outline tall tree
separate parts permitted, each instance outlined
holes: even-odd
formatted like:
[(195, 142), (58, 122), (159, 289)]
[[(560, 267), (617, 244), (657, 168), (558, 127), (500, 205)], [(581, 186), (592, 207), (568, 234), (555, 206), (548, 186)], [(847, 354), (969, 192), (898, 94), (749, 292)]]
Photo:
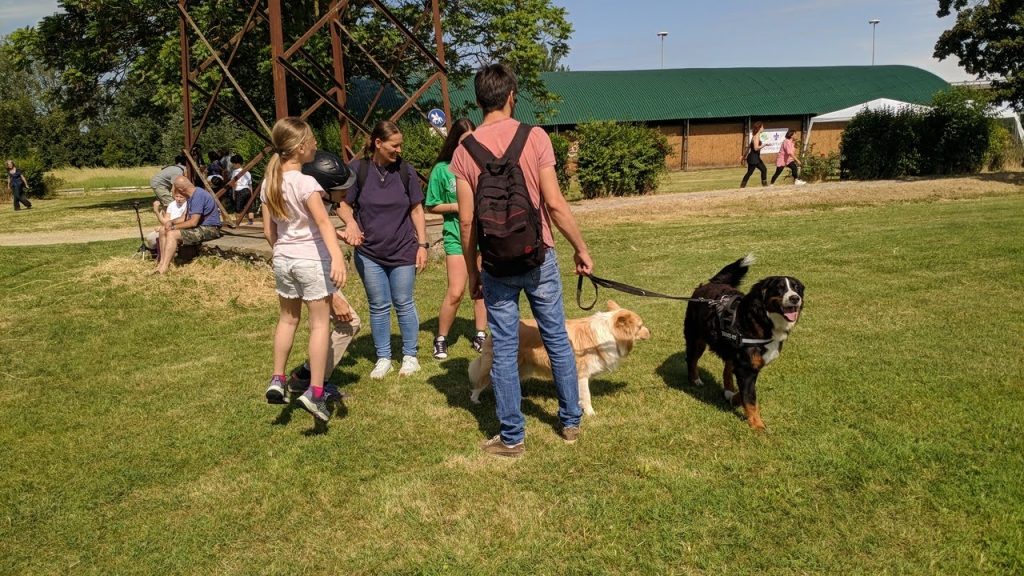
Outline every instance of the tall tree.
[(938, 17), (945, 17), (956, 11), (956, 24), (941, 35), (935, 47), (934, 56), (941, 60), (950, 56), (956, 56), (965, 70), (970, 73), (991, 79), (993, 88), (998, 96), (1011, 102), (1019, 109), (1024, 109), (1024, 0), (939, 0)]
[[(149, 104), (165, 112), (180, 106), (180, 74), (178, 64), (178, 15), (172, 4), (163, 0), (60, 0), (61, 11), (43, 19), (32, 34), (24, 36), (21, 47), (61, 74), (62, 87), (57, 95), (68, 113), (96, 117), (114, 102), (114, 95), (127, 84), (148, 87)], [(517, 69), (523, 90), (540, 104), (553, 102), (556, 97), (544, 88), (539, 74), (549, 53), (565, 55), (572, 30), (564, 9), (554, 6), (551, 0), (453, 0), (442, 2), (442, 16), (451, 81), (466, 81), (481, 64), (501, 60)], [(373, 57), (387, 65), (398, 58), (394, 77), (407, 79), (410, 88), (425, 77), (430, 68), (411, 50), (400, 50), (404, 40), (368, 2), (353, 0), (343, 16), (347, 29), (373, 51)], [(268, 117), (273, 109), (273, 96), (269, 79), (270, 57), (265, 23), (246, 36), (232, 69), (255, 105)], [(214, 46), (220, 47), (242, 26), (248, 13), (247, 2), (239, 0), (209, 0), (191, 3), (190, 13)], [(289, 0), (285, 3), (285, 37), (295, 40), (330, 4), (324, 0)], [(386, 3), (397, 17), (416, 32), (422, 41), (431, 46), (433, 31), (429, 21), (421, 22), (426, 0), (395, 0)], [(368, 58), (355, 48), (347, 52), (345, 65), (349, 76), (380, 76)], [(309, 51), (325, 65), (329, 56), (324, 33), (314, 39)], [(212, 85), (219, 77), (219, 71), (211, 70), (196, 80), (202, 85)], [(195, 51), (198, 59), (210, 55), (198, 44)]]

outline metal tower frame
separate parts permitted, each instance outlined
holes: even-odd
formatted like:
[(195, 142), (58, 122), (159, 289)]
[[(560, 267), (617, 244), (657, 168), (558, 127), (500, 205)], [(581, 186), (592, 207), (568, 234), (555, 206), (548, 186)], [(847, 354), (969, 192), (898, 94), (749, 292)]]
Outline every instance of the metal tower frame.
[[(272, 77), (276, 120), (289, 116), (288, 79), (292, 78), (316, 96), (316, 100), (297, 112), (305, 120), (325, 104), (336, 112), (340, 126), (340, 145), (346, 161), (355, 155), (351, 147), (352, 128), (367, 136), (370, 130), (366, 124), (373, 115), (388, 84), (395, 88), (406, 100), (389, 118), (396, 122), (413, 108), (426, 119), (426, 114), (416, 102), (434, 83), (439, 83), (447, 127), (451, 122), (448, 79), (441, 24), (439, 0), (425, 0), (424, 9), (412, 31), (405, 26), (382, 0), (363, 0), (401, 33), (404, 41), (395, 54), (404, 54), (411, 47), (435, 70), (412, 94), (393, 76), (395, 65), (386, 66), (355, 38), (343, 21), (345, 12), (357, 0), (330, 0), (328, 7), (312, 26), (289, 44), (283, 33), (281, 0), (237, 0), (247, 11), (246, 23), (229, 39), (216, 48), (190, 13), (190, 6), (201, 3), (177, 0), (179, 20), (180, 52), (184, 130), (183, 152), (193, 174), (199, 175), (207, 189), (212, 190), (200, 167), (201, 158), (195, 158), (194, 149), (200, 137), (208, 126), (214, 108), (230, 117), (266, 142), (262, 151), (247, 162), (242, 171), (248, 171), (271, 152), (270, 133), (272, 122), (267, 123), (230, 70), (244, 36), (264, 27), (268, 31), (272, 60)], [(352, 45), (383, 76), (379, 88), (362, 119), (355, 116), (347, 109), (344, 57)], [(326, 28), (330, 34), (332, 70), (327, 70), (313, 58), (306, 48), (308, 41)], [(227, 82), (248, 110), (249, 115), (240, 114), (223, 103), (220, 96)], [(435, 44), (433, 51), (420, 41), (414, 33), (428, 21), (432, 21)], [(255, 193), (233, 223), (219, 201), (227, 187), (214, 197), (229, 226), (236, 227), (255, 201)], [(210, 69), (220, 71), (220, 77), (212, 90), (205, 90), (196, 80)], [(199, 42), (211, 55), (193, 67), (192, 56), (193, 42)], [(193, 114), (193, 95), (205, 98), (205, 105), (197, 124)], [(296, 67), (292, 62), (298, 57), (317, 73), (318, 79)], [(245, 79), (251, 84), (259, 79)]]

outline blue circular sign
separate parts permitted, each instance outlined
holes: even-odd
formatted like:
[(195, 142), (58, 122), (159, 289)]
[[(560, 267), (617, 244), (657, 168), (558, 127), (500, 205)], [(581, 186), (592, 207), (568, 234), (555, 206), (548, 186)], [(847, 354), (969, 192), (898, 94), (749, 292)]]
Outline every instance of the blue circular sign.
[(446, 117), (444, 112), (440, 109), (434, 108), (427, 113), (427, 117), (430, 124), (436, 128), (443, 128), (446, 124)]

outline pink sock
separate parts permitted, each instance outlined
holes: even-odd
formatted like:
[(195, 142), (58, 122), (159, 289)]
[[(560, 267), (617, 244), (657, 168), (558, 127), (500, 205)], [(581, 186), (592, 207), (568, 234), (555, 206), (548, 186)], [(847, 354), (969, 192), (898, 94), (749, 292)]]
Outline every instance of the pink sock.
[(312, 386), (312, 395), (315, 400), (319, 400), (323, 395), (324, 390), (322, 386)]

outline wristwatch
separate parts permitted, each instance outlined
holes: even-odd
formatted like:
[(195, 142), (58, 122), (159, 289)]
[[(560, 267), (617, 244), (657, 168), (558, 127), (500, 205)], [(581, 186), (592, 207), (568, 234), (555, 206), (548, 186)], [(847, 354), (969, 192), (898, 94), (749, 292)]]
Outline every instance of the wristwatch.
[(424, 248), (424, 249), (428, 249), (430, 248), (430, 244), (428, 242), (424, 242), (422, 243), (418, 243), (418, 246)]

